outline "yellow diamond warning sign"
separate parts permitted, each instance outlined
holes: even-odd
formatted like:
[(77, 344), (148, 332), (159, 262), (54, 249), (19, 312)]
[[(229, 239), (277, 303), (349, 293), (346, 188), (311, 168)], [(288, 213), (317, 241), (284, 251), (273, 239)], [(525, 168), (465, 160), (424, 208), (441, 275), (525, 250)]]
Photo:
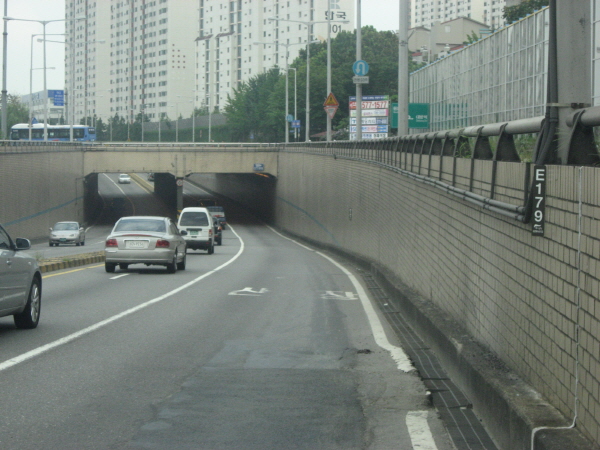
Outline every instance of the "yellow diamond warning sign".
[(333, 93), (330, 93), (327, 98), (323, 106), (326, 107), (337, 107), (340, 105), (339, 104)]

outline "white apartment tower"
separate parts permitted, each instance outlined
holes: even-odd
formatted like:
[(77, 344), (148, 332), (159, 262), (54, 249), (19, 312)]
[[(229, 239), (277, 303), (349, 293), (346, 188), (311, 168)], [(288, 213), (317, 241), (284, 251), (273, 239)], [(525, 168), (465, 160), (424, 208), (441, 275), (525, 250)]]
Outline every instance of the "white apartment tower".
[(327, 17), (331, 13), (331, 38), (342, 30), (353, 31), (355, 0), (66, 0), (66, 41), (65, 62), (67, 115), (77, 123), (84, 117), (100, 117), (105, 120), (116, 114), (131, 121), (143, 111), (153, 122), (164, 116), (174, 119), (179, 116), (189, 117), (194, 107), (210, 106), (211, 110), (222, 110), (234, 88), (251, 77), (275, 66), (285, 69), (287, 62), (292, 62), (301, 48), (305, 48), (307, 41), (326, 39), (328, 32)]
[(461, 17), (466, 17), (484, 23), (494, 29), (498, 29), (504, 26), (503, 12), (507, 2), (506, 0), (411, 0), (411, 28), (423, 26), (428, 28), (432, 26), (434, 22), (446, 22)]
[(227, 102), (227, 97), (239, 83), (276, 66), (284, 70), (306, 45), (308, 41), (327, 39), (328, 31), (327, 19), (330, 13), (332, 39), (342, 30), (350, 31), (354, 29), (355, 23), (354, 16), (355, 0), (268, 0), (199, 0), (199, 18), (200, 30), (197, 40), (198, 67), (196, 88), (198, 105), (206, 106), (212, 109), (222, 109)]

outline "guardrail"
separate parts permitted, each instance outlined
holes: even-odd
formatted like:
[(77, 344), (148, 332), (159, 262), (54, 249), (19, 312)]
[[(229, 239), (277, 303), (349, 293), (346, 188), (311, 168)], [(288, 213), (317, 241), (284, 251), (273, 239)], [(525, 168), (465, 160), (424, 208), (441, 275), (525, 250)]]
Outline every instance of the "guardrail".
[[(484, 208), (525, 223), (529, 222), (531, 205), (529, 199), (533, 162), (523, 162), (515, 145), (515, 135), (536, 135), (535, 154), (546, 120), (544, 116), (516, 121), (475, 126), (460, 129), (426, 133), (374, 140), (295, 143), (284, 146), (285, 151), (299, 151), (331, 155), (335, 158), (345, 158), (367, 160), (403, 174), (413, 179), (430, 185)], [(570, 120), (570, 131), (567, 164), (594, 165), (600, 160), (591, 127), (600, 125), (600, 107), (580, 110), (574, 113)], [(523, 163), (522, 205), (495, 200), (498, 163)], [(458, 165), (457, 160), (470, 159), (470, 172), (466, 188), (457, 187)], [(475, 179), (477, 161), (490, 161), (488, 176)], [(476, 183), (488, 186), (488, 195), (481, 195), (473, 192)]]

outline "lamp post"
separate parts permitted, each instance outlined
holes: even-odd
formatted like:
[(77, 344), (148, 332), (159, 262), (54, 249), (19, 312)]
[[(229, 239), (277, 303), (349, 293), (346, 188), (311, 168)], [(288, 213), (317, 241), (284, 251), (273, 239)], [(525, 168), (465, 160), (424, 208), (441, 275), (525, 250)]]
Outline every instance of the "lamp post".
[[(206, 98), (209, 99), (209, 132), (208, 141), (211, 142), (211, 114), (212, 114), (210, 102), (212, 89), (211, 88), (212, 84), (210, 79), (207, 78), (208, 92), (205, 92)], [(210, 62), (210, 57), (209, 40), (213, 37), (212, 33), (208, 35), (200, 36), (195, 39), (195, 42), (204, 41), (206, 42), (206, 50), (209, 56), (209, 64)], [(221, 32), (214, 36), (218, 40), (219, 38), (223, 37), (227, 37), (233, 35), (235, 31), (230, 31), (228, 32)], [(216, 74), (219, 68), (215, 65), (209, 67), (215, 67), (215, 72)], [(218, 43), (217, 48), (218, 50)]]
[[(255, 45), (280, 45), (285, 47), (286, 51), (285, 60), (286, 64), (285, 68), (286, 76), (286, 84), (285, 89), (286, 93), (285, 116), (285, 142), (288, 143), (289, 141), (289, 123), (288, 119), (289, 113), (289, 83), (288, 79), (289, 67), (289, 47), (292, 45), (305, 44), (303, 43), (291, 43), (269, 42), (254, 42)], [(311, 43), (319, 42), (321, 41), (312, 41)]]
[(332, 22), (343, 23), (347, 23), (350, 21), (337, 21), (329, 20), (330, 18), (328, 14), (328, 20), (324, 21), (304, 21), (288, 19), (283, 19), (276, 17), (269, 17), (268, 20), (273, 21), (283, 21), (304, 24), (307, 28), (307, 62), (306, 99), (306, 121), (305, 128), (306, 126), (305, 138), (306, 142), (310, 141), (310, 70), (310, 53), (311, 33), (312, 25), (320, 23), (329, 23), (329, 27)]
[[(87, 124), (87, 93), (86, 89), (75, 89), (75, 74), (74, 70), (75, 64), (75, 45), (73, 37), (74, 32), (71, 28), (71, 33), (64, 33), (65, 38), (65, 42), (47, 40), (47, 42), (56, 42), (65, 44), (70, 46), (70, 61), (71, 59), (70, 67), (71, 71), (70, 76), (70, 83), (67, 100), (69, 112), (67, 119), (70, 125), (70, 141), (74, 141), (73, 131), (73, 127), (75, 120), (75, 113), (74, 92), (77, 90), (84, 91), (85, 100), (83, 104), (83, 112), (86, 119), (86, 126)], [(97, 40), (85, 41), (84, 44), (104, 44), (107, 40), (101, 39)], [(86, 20), (86, 17), (78, 17), (73, 19), (66, 19), (67, 22), (74, 22), (80, 20)], [(95, 100), (93, 105), (96, 106)]]
[(398, 33), (399, 45), (399, 58), (398, 95), (398, 136), (408, 135), (408, 124), (409, 87), (408, 47), (408, 43), (409, 37), (408, 33), (409, 25), (409, 8), (410, 10), (409, 0), (401, 0), (399, 7), (399, 29)]
[[(357, 142), (362, 140), (362, 84), (357, 83), (355, 88), (356, 90), (356, 138)], [(362, 36), (361, 13), (361, 0), (357, 0), (357, 14), (356, 45), (356, 61), (360, 61), (362, 58)]]
[(129, 142), (131, 141), (130, 136), (130, 129), (131, 119), (134, 112), (133, 108), (128, 110), (127, 129), (127, 142)]
[[(30, 104), (29, 111), (29, 139), (31, 142), (32, 136), (32, 107), (31, 107), (33, 99), (32, 98), (32, 78), (33, 70), (40, 70), (44, 68), (33, 68), (33, 45), (34, 37), (38, 36), (42, 36), (42, 34), (31, 34), (30, 57), (30, 91), (29, 100), (30, 98), (29, 106)], [(52, 36), (65, 35), (60, 33), (58, 34), (49, 34), (46, 36)], [(52, 67), (46, 69), (50, 70), (54, 70), (56, 68)], [(40, 42), (39, 38), (37, 42)]]
[[(44, 85), (43, 87), (45, 99), (44, 116), (44, 141), (48, 140), (47, 120), (48, 112), (47, 84), (46, 63), (46, 25), (53, 22), (63, 22), (71, 19), (40, 20), (15, 18), (6, 16), (7, 10), (6, 1), (5, 4), (5, 14), (3, 18), (5, 29), (5, 35), (6, 37), (7, 21), (11, 20), (33, 22), (41, 23), (43, 27), (43, 38), (44, 42), (43, 53), (44, 79)], [(4, 42), (4, 72), (6, 69), (6, 39)], [(6, 90), (5, 72), (3, 74), (3, 98)], [(2, 127), (6, 127), (5, 120)], [(5, 108), (3, 108), (3, 113), (4, 115)], [(77, 20), (76, 18), (71, 20)], [(3, 102), (4, 104), (4, 97)]]
[[(178, 128), (179, 118), (178, 107), (179, 103), (177, 100), (175, 103), (176, 115), (175, 120), (176, 118), (176, 142), (178, 142)], [(181, 98), (181, 95), (177, 95), (178, 98)]]
[[(294, 120), (297, 120), (297, 69), (292, 67), (291, 67), (287, 70), (293, 70), (294, 72)], [(297, 128), (294, 128), (294, 140), (297, 141)]]
[(145, 105), (143, 104), (141, 105), (140, 106), (141, 124), (141, 141), (143, 144), (144, 140), (144, 123), (145, 109)]
[[(2, 88), (2, 106), (1, 111), (2, 131), (2, 135), (3, 139), (7, 139), (7, 35), (8, 37), (7, 28), (7, 21), (8, 20), (4, 19), (3, 28), (3, 65)], [(3, 17), (6, 17), (8, 13), (7, 10), (7, 6), (8, 0), (4, 0), (4, 10)]]

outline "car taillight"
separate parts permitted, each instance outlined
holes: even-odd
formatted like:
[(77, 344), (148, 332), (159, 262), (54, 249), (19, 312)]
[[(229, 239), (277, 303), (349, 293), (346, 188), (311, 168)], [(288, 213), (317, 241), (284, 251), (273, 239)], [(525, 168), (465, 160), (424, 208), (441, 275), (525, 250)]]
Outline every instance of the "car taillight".
[(157, 248), (169, 248), (170, 246), (170, 242), (166, 240), (162, 239), (158, 239), (160, 240), (157, 240), (156, 245)]
[(213, 230), (211, 229), (209, 229), (209, 236), (212, 236), (213, 234)]
[(106, 247), (118, 247), (118, 244), (116, 239), (107, 239), (106, 242)]

